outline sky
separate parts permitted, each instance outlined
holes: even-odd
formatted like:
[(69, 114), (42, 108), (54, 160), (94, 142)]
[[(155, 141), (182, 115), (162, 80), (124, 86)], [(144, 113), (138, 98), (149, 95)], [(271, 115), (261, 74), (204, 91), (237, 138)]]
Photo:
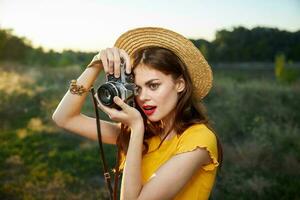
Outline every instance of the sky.
[(300, 30), (300, 0), (196, 0), (152, 0), (150, 1), (142, 0), (40, 0), (0, 0), (0, 28), (13, 29), (13, 34), (29, 39), (35, 47), (41, 46), (46, 50), (53, 49), (57, 51), (68, 49), (83, 51), (96, 51), (113, 46), (115, 41), (120, 35), (128, 30), (139, 27), (152, 26), (157, 26), (167, 28), (179, 33), (188, 38), (193, 39), (197, 39), (201, 38), (210, 41), (214, 40), (216, 31), (223, 29), (232, 30), (233, 27), (242, 26), (249, 28), (260, 26), (278, 28), (283, 30), (294, 31)]

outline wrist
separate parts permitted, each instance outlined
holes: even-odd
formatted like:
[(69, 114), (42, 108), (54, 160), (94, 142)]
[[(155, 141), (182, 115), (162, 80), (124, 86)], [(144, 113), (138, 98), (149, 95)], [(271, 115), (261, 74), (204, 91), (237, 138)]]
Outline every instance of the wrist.
[(103, 65), (101, 60), (98, 54), (96, 55), (95, 55), (91, 62), (89, 62), (91, 63), (87, 65), (87, 68), (92, 68), (92, 67), (94, 68), (103, 69)]
[(131, 126), (131, 132), (135, 134), (131, 134), (133, 135), (141, 134), (143, 135), (144, 133), (144, 125), (143, 120), (141, 120), (139, 121), (135, 123), (133, 123), (135, 124)]
[(98, 64), (90, 64), (92, 65), (88, 65), (86, 68), (86, 70), (90, 70), (96, 72), (97, 73), (101, 73), (99, 72), (103, 69), (102, 65)]

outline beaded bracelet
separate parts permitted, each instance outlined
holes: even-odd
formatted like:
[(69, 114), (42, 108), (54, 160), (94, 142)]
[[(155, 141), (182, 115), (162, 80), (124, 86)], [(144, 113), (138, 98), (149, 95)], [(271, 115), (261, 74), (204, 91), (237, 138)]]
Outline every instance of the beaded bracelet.
[(82, 96), (82, 94), (89, 91), (89, 90), (83, 87), (83, 85), (77, 85), (77, 80), (73, 79), (75, 80), (71, 80), (69, 91), (73, 94), (75, 94), (81, 96)]

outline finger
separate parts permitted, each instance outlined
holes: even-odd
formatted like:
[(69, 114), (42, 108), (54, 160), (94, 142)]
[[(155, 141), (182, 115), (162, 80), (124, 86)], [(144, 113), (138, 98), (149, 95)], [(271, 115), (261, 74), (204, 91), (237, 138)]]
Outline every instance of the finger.
[(116, 105), (118, 105), (122, 110), (126, 112), (127, 111), (129, 106), (120, 98), (117, 96), (116, 95), (113, 99)]
[(126, 51), (122, 49), (118, 50), (120, 51), (120, 55), (125, 59), (126, 63), (126, 69), (125, 69), (127, 74), (130, 74), (131, 72), (130, 58), (129, 55), (125, 52)]
[(120, 76), (120, 54), (118, 49), (116, 48), (111, 49), (113, 50), (114, 62), (114, 76), (117, 78), (121, 77)]
[(106, 113), (109, 118), (114, 121), (120, 121), (118, 122), (122, 121), (127, 118), (127, 114), (123, 111), (120, 111), (114, 108), (112, 108), (105, 106), (104, 105), (100, 103), (101, 104), (98, 104), (100, 109), (105, 113)]
[(115, 116), (117, 111), (116, 109), (103, 105), (101, 102), (98, 102), (98, 107), (104, 112), (111, 118), (111, 116)]
[(111, 49), (109, 48), (107, 48), (107, 49), (106, 53), (107, 51), (108, 65), (108, 70), (109, 74), (113, 74), (114, 72), (114, 57)]
[(100, 58), (103, 64), (104, 72), (107, 73), (108, 73), (108, 62), (106, 52), (107, 51), (103, 50), (100, 52)]
[(111, 111), (109, 109), (106, 105), (105, 107), (99, 100), (98, 105), (98, 107), (104, 112), (107, 114)]

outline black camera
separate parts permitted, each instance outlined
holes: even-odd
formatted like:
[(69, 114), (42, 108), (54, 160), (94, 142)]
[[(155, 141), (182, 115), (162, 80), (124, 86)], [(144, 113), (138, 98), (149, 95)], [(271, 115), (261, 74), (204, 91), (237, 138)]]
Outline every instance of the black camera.
[(135, 108), (135, 104), (134, 97), (137, 93), (136, 90), (136, 86), (134, 82), (134, 77), (132, 73), (128, 74), (127, 74), (125, 69), (126, 67), (125, 61), (121, 56), (120, 68), (121, 72), (119, 78), (117, 78), (112, 74), (108, 74), (106, 77), (106, 82), (103, 84), (99, 86), (95, 95), (96, 100), (106, 106), (114, 108), (120, 110), (120, 107), (115, 104), (113, 100), (114, 97), (117, 96), (121, 98), (125, 103)]

